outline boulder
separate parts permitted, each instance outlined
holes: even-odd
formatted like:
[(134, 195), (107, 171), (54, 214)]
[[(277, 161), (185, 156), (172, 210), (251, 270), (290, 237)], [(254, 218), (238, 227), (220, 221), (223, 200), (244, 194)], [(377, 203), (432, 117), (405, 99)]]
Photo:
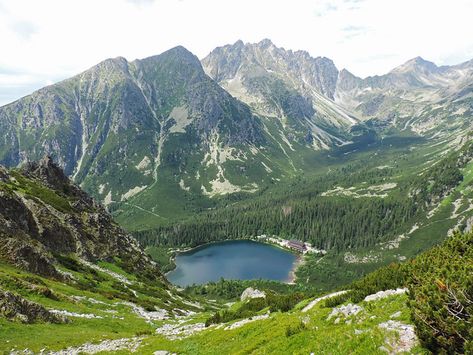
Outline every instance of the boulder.
[(65, 323), (69, 322), (68, 318), (52, 313), (42, 306), (34, 302), (29, 301), (20, 296), (7, 291), (0, 290), (0, 315), (10, 320), (25, 323), (47, 322), (52, 323)]
[(253, 289), (251, 286), (243, 291), (240, 298), (242, 302), (247, 301), (254, 298), (266, 298), (266, 295), (264, 291), (259, 291), (261, 290)]

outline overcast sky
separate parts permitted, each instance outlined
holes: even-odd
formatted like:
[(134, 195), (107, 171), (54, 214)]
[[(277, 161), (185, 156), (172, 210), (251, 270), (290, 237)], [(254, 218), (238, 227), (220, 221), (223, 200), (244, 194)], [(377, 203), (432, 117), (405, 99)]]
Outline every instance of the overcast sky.
[(459, 63), (473, 58), (473, 0), (285, 0), (23, 0), (0, 0), (0, 105), (8, 103), (39, 88), (76, 74), (109, 57), (123, 56), (130, 60), (160, 53), (181, 44), (201, 58), (208, 54), (212, 49), (241, 39), (245, 42), (257, 42), (268, 37), (278, 46), (295, 50), (304, 49), (314, 56), (325, 56), (333, 59), (339, 69), (346, 68), (358, 76), (382, 74), (416, 56), (421, 56), (439, 65)]

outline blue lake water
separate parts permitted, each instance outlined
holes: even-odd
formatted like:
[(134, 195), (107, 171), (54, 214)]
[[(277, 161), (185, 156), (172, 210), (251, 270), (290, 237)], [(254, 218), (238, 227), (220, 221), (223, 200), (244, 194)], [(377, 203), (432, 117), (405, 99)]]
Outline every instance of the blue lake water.
[(283, 281), (287, 281), (294, 264), (297, 258), (295, 254), (270, 245), (244, 240), (229, 241), (210, 244), (197, 248), (185, 253), (177, 254), (175, 262), (177, 267), (166, 275), (169, 281), (176, 285), (183, 287), (194, 284), (201, 284), (213, 281), (217, 281), (221, 278), (230, 279), (239, 279), (243, 280), (252, 279), (265, 279)]

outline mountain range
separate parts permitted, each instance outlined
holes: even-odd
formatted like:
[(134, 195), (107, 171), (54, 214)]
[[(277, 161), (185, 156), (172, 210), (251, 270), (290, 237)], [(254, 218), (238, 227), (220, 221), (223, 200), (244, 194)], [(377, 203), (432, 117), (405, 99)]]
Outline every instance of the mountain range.
[(344, 69), (339, 71), (329, 58), (310, 56), (308, 52), (284, 50), (266, 39), (256, 44), (239, 42), (217, 48), (201, 61), (183, 47), (177, 47), (156, 56), (130, 62), (121, 57), (106, 60), (79, 75), (39, 90), (28, 96), (0, 108), (0, 164), (15, 167), (50, 154), (73, 180), (111, 210), (121, 223), (132, 229), (142, 229), (215, 206), (215, 201), (229, 194), (251, 194), (275, 183), (303, 174), (310, 174), (327, 166), (326, 161), (333, 150), (369, 145), (386, 137), (400, 135), (440, 140), (459, 139), (471, 128), (473, 93), (473, 62), (441, 67), (420, 58), (413, 59), (384, 75), (360, 79)]
[[(0, 352), (64, 354), (111, 352), (153, 354), (302, 353), (473, 353), (471, 318), (473, 311), (473, 132), (473, 62), (441, 67), (417, 57), (381, 76), (359, 78), (344, 69), (340, 71), (330, 59), (276, 47), (269, 39), (254, 44), (239, 42), (217, 48), (201, 60), (181, 46), (155, 56), (130, 62), (121, 57), (106, 60), (76, 76), (39, 90), (0, 109), (0, 261)], [(253, 239), (279, 245), (311, 245), (318, 252), (301, 254), (294, 266), (295, 285), (265, 280), (225, 280), (181, 289), (169, 283), (164, 273), (177, 265), (176, 254), (185, 249), (231, 239)]]

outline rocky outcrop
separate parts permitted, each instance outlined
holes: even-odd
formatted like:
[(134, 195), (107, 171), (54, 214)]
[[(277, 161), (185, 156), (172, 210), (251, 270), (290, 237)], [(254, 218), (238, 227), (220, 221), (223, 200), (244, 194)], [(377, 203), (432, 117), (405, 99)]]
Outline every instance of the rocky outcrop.
[(418, 344), (418, 339), (416, 335), (414, 326), (408, 324), (404, 324), (398, 321), (389, 320), (389, 321), (379, 324), (379, 328), (390, 332), (396, 333), (397, 336), (393, 338), (387, 338), (385, 342), (387, 344), (379, 349), (390, 354), (407, 353), (415, 346)]
[(132, 353), (136, 352), (142, 341), (142, 338), (136, 337), (132, 338), (125, 338), (109, 340), (105, 340), (99, 343), (94, 344), (88, 343), (82, 345), (78, 347), (70, 347), (66, 349), (55, 352), (50, 352), (47, 354), (54, 355), (66, 355), (89, 354), (93, 354), (105, 352), (112, 352), (125, 351), (128, 353)]
[(397, 289), (381, 291), (380, 291), (375, 294), (369, 295), (364, 298), (364, 301), (367, 302), (375, 301), (392, 296), (404, 294), (408, 292), (408, 288), (399, 288)]
[(340, 306), (335, 308), (334, 307), (331, 313), (330, 313), (327, 319), (328, 320), (332, 319), (334, 317), (347, 317), (354, 316), (363, 311), (362, 307), (358, 305), (349, 303), (350, 304)]
[(246, 288), (241, 295), (240, 300), (243, 302), (247, 301), (254, 298), (266, 298), (266, 293), (263, 291), (258, 290), (251, 287)]
[(10, 320), (17, 321), (24, 323), (48, 322), (53, 323), (68, 323), (68, 318), (61, 315), (52, 313), (42, 306), (36, 303), (27, 300), (20, 296), (7, 291), (0, 290), (0, 315)]
[(17, 172), (10, 174), (6, 169), (1, 168), (2, 179), (0, 183), (0, 257), (15, 266), (34, 273), (62, 280), (68, 276), (57, 271), (57, 255), (66, 254), (74, 254), (85, 260), (93, 262), (99, 260), (121, 260), (121, 266), (129, 271), (154, 279), (162, 278), (161, 273), (135, 240), (116, 224), (102, 206), (96, 203), (68, 179), (57, 165), (49, 158), (44, 158), (39, 162), (29, 164), (22, 169), (22, 174)]
[(92, 206), (94, 205), (93, 200), (83, 191), (70, 180), (59, 166), (55, 164), (52, 157), (46, 155), (40, 161), (28, 162), (22, 166), (21, 172), (27, 177), (41, 181), (45, 186), (68, 195), (87, 205)]

